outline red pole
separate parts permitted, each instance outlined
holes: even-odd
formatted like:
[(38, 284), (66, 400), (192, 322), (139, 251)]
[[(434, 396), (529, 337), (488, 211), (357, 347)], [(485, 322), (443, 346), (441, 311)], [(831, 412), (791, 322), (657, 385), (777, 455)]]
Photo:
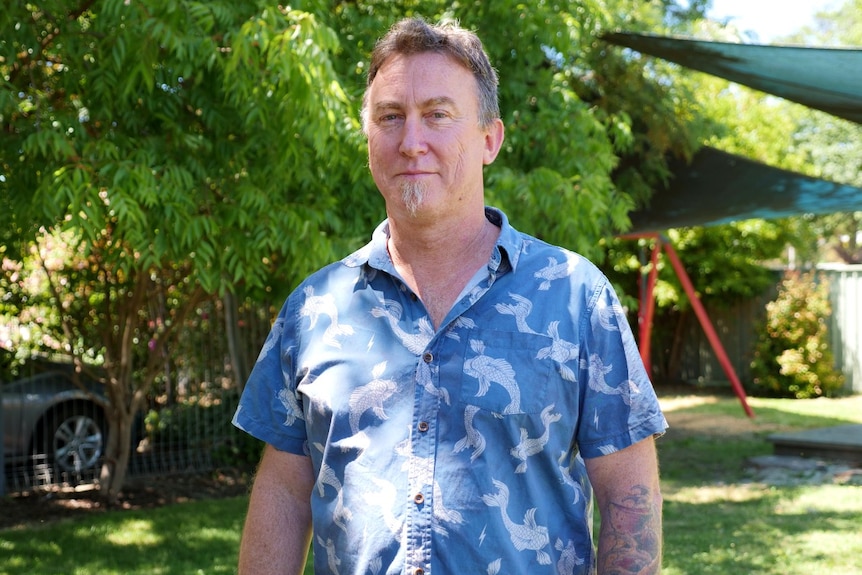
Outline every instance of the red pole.
[(665, 250), (688, 296), (692, 306), (711, 345), (721, 365), (729, 379), (748, 417), (753, 418), (754, 414), (747, 402), (746, 395), (730, 361), (729, 360), (713, 326), (695, 291), (692, 282), (681, 263), (675, 250), (669, 241), (663, 242)]
[(639, 312), (640, 322), (639, 330), (640, 336), (641, 358), (648, 375), (652, 380), (651, 359), (651, 330), (653, 321), (655, 305), (654, 290), (656, 284), (658, 271), (657, 268), (658, 259), (661, 248), (661, 239), (655, 235), (652, 251), (651, 260), (651, 268), (648, 275), (645, 290), (642, 291), (642, 298)]

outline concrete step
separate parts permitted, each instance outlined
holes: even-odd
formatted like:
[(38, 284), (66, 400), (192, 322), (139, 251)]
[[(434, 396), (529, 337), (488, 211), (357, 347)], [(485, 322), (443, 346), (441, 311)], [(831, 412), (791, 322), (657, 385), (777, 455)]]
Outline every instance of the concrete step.
[(862, 424), (843, 425), (770, 435), (768, 439), (773, 445), (774, 455), (798, 456), (850, 462), (862, 465)]

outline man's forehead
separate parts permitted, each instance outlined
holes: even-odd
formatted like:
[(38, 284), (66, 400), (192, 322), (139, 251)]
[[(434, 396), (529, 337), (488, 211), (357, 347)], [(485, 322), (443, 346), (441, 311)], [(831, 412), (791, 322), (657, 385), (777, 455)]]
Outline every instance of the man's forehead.
[(469, 70), (451, 56), (430, 52), (405, 56), (399, 54), (391, 56), (383, 63), (369, 88), (370, 101), (374, 107), (387, 106), (399, 106), (403, 102), (408, 100), (430, 105), (452, 105), (468, 93), (472, 96), (477, 96), (475, 79)]

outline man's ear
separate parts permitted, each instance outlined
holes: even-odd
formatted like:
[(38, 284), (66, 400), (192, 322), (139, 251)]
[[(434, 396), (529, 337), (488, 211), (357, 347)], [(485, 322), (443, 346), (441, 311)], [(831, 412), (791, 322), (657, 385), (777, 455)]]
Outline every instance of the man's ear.
[(504, 126), (501, 119), (497, 118), (485, 129), (485, 149), (483, 157), (483, 161), (484, 165), (489, 165), (495, 160), (501, 148), (504, 138)]

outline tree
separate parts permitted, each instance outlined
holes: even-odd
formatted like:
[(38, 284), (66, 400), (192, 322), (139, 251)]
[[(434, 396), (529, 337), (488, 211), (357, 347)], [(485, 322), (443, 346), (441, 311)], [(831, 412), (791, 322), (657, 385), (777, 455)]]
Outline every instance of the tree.
[(814, 272), (803, 274), (793, 271), (786, 273), (780, 284), (777, 298), (766, 305), (766, 317), (758, 329), (758, 340), (751, 366), (754, 386), (770, 395), (803, 399), (823, 396), (830, 397), (841, 388), (845, 378), (834, 370), (834, 359), (829, 344), (827, 329), (828, 318), (831, 314), (828, 280), (817, 277)]
[(418, 14), (433, 22), (448, 17), (478, 32), (500, 77), (500, 106), (507, 134), (501, 154), (486, 173), (488, 202), (516, 215), (516, 225), (527, 232), (595, 258), (602, 258), (601, 241), (628, 227), (628, 212), (651, 194), (651, 186), (666, 177), (666, 154), (689, 155), (697, 145), (696, 123), (675, 85), (661, 82), (645, 71), (646, 66), (598, 39), (600, 33), (622, 26), (639, 30), (662, 29), (665, 9), (675, 3), (652, 4), (629, 0), (540, 2), (525, 3), (514, 0), (458, 3), (436, 0), (417, 2), (302, 1), (302, 8), (314, 12), (331, 27), (340, 31), (342, 53), (335, 64), (351, 97), (359, 102), (365, 81), (363, 65), (376, 39), (397, 19)]
[[(796, 132), (791, 143), (792, 148), (805, 156), (812, 167), (812, 175), (851, 185), (862, 186), (862, 171), (859, 160), (862, 155), (862, 126), (813, 110), (808, 110), (798, 115)], [(818, 13), (813, 24), (790, 36), (786, 41), (833, 47), (862, 46), (862, 0), (845, 0), (844, 4)], [(807, 218), (805, 225), (813, 230), (824, 241), (822, 251), (824, 259), (832, 257), (849, 264), (862, 264), (862, 211), (858, 211)]]
[[(680, 70), (672, 81), (686, 85), (684, 91), (695, 96), (694, 113), (706, 127), (703, 142), (711, 146), (779, 167), (848, 184), (859, 184), (860, 127), (804, 107), (700, 72)], [(850, 254), (858, 254), (857, 238), (860, 216), (856, 213), (816, 217), (802, 215), (777, 221), (749, 220), (722, 226), (678, 229), (669, 233), (688, 273), (693, 277), (702, 300), (709, 306), (726, 306), (757, 293), (771, 283), (771, 273), (764, 268), (765, 263), (788, 263), (786, 247), (791, 245), (803, 264), (816, 262), (822, 255), (818, 247), (820, 238), (831, 238), (832, 249), (849, 261)], [(657, 291), (658, 305), (665, 311), (657, 319), (658, 352), (665, 351), (665, 361), (657, 366), (656, 373), (671, 379), (676, 379), (677, 367), (675, 350), (680, 350), (682, 329), (690, 314), (688, 303), (672, 271), (661, 264)], [(784, 40), (796, 44), (833, 45), (851, 43), (855, 37), (850, 31), (860, 29), (848, 23), (859, 13), (859, 0), (847, 0), (846, 5), (818, 15), (814, 26)], [(611, 278), (625, 286), (626, 293), (634, 293), (642, 264), (634, 243), (617, 241), (611, 244), (609, 258), (614, 270)], [(746, 41), (734, 28), (715, 22), (696, 18), (679, 20), (675, 32), (709, 40)], [(847, 41), (836, 42), (837, 34), (846, 34)]]
[(93, 360), (104, 366), (103, 381), (110, 404), (108, 442), (100, 489), (108, 499), (116, 498), (125, 476), (131, 427), (176, 326), (205, 294), (265, 287), (303, 275), (353, 233), (356, 216), (338, 207), (340, 178), (354, 173), (361, 153), (354, 115), (330, 63), (337, 36), (307, 13), (253, 1), (71, 2), (59, 1), (8, 5), (0, 15), (1, 116), (4, 137), (0, 141), (0, 228), (5, 229), (5, 258), (20, 259), (40, 236), (64, 229), (77, 266), (45, 268), (64, 334), (63, 352), (71, 353), (82, 370)]
[(0, 13), (0, 26), (10, 32), (0, 39), (0, 119), (5, 133), (0, 145), (0, 227), (7, 243), (5, 258), (20, 260), (39, 237), (62, 231), (75, 265), (45, 266), (50, 298), (58, 310), (64, 349), (74, 355), (80, 368), (101, 363), (111, 405), (109, 443), (101, 490), (109, 499), (116, 497), (125, 476), (129, 431), (178, 325), (201, 298), (235, 292), (282, 295), (303, 275), (356, 245), (383, 213), (369, 176), (357, 119), (365, 62), (375, 40), (398, 17), (419, 13), (431, 20), (452, 16), (480, 33), (502, 78), (501, 105), (508, 129), (506, 149), (488, 173), (489, 201), (516, 215), (519, 228), (597, 258), (601, 240), (628, 226), (627, 212), (667, 176), (666, 154), (689, 155), (697, 145), (699, 125), (690, 102), (666, 76), (668, 68), (632, 57), (596, 39), (600, 32), (624, 25), (630, 29), (664, 29), (668, 2), (653, 4), (633, 0), (538, 2), (529, 5), (511, 0), (481, 3), (300, 1), (285, 9), (259, 0), (55, 1), (14, 5)]

